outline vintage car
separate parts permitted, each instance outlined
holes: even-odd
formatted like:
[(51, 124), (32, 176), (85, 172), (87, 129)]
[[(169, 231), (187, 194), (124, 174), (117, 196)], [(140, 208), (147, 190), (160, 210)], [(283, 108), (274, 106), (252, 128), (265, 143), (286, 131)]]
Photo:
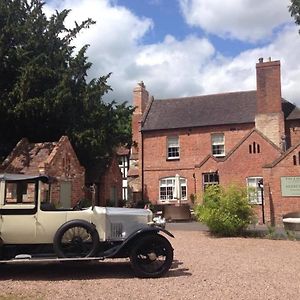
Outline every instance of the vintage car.
[(153, 221), (153, 213), (147, 209), (120, 208), (92, 206), (82, 209), (80, 203), (72, 209), (56, 209), (49, 201), (49, 193), (51, 186), (48, 176), (30, 176), (19, 174), (0, 174), (0, 263), (69, 261), (102, 260), (106, 258), (130, 258), (131, 265), (136, 276), (141, 277), (159, 277), (165, 274), (171, 266), (173, 259), (173, 249), (169, 241), (165, 236), (173, 237), (173, 235), (161, 226), (157, 226)]

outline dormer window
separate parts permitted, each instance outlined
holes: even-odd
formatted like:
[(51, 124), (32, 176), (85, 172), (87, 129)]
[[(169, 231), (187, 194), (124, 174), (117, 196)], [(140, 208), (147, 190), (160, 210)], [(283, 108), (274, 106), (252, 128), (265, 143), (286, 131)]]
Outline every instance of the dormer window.
[(225, 156), (225, 140), (224, 133), (217, 133), (211, 135), (212, 148), (212, 152), (213, 156), (217, 157), (221, 157)]

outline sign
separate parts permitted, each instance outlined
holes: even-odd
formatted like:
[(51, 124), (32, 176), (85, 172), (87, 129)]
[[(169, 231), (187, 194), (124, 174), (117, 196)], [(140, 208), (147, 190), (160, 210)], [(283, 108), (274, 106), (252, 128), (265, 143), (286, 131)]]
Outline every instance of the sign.
[(281, 177), (281, 190), (282, 196), (287, 196), (285, 197), (292, 196), (300, 196), (300, 176), (296, 176), (294, 177)]

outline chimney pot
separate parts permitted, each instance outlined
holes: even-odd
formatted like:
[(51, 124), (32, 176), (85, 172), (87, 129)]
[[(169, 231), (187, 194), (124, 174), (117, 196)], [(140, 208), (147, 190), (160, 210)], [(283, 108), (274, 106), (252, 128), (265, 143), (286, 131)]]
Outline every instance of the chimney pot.
[(259, 58), (259, 63), (263, 63), (263, 58), (261, 58), (263, 57)]

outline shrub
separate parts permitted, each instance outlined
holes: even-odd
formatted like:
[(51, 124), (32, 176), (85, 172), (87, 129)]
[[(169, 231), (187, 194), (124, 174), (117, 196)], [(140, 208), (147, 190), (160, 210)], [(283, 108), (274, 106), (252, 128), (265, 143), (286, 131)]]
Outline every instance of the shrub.
[(215, 185), (207, 188), (204, 194), (202, 205), (197, 206), (196, 211), (197, 219), (201, 222), (205, 223), (213, 234), (224, 236), (235, 236), (240, 235), (245, 228), (250, 224), (254, 215), (252, 208), (248, 201), (247, 190), (233, 185), (225, 189), (217, 185)]

